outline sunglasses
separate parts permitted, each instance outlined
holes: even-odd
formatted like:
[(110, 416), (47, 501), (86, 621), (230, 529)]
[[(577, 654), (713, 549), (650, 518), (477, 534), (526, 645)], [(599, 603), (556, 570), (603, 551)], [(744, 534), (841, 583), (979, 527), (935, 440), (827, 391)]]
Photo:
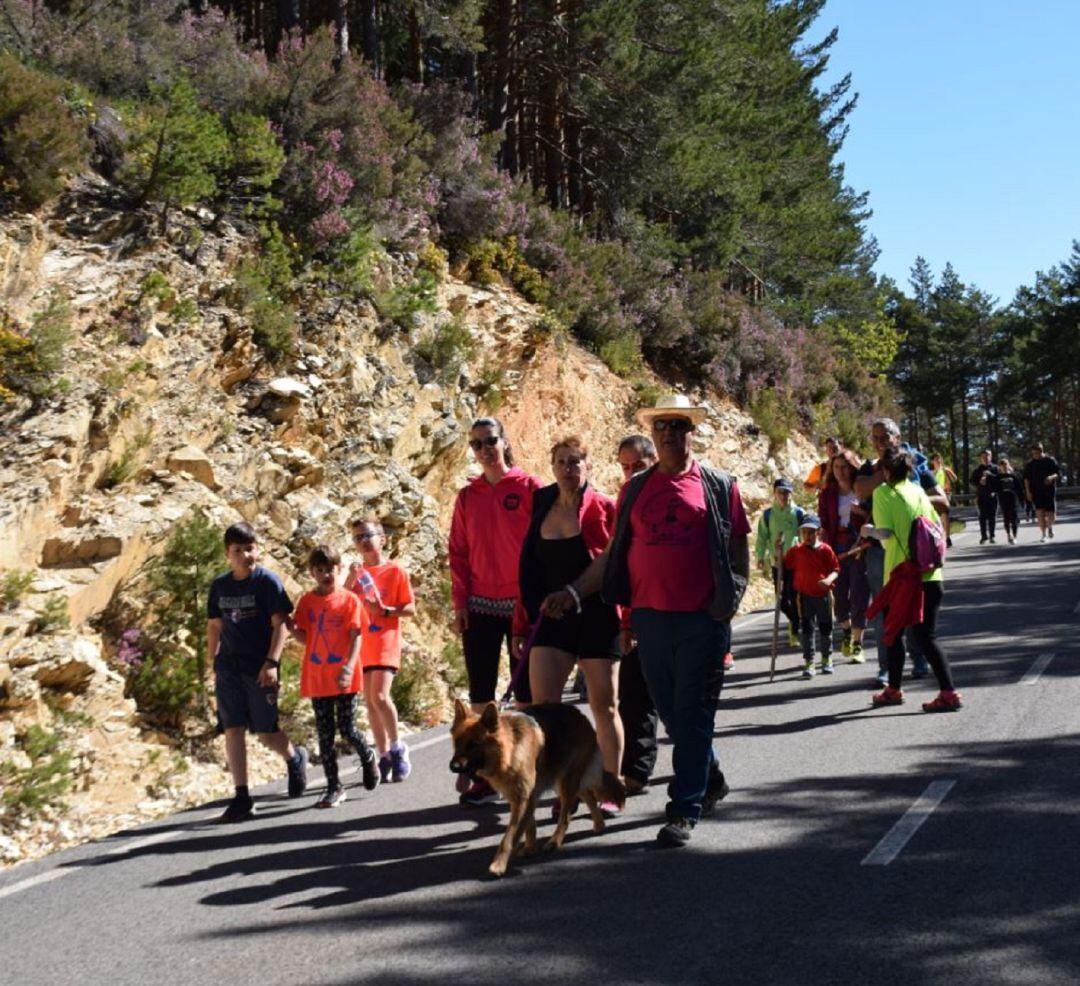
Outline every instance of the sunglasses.
[(663, 433), (669, 431), (677, 433), (688, 432), (692, 427), (691, 422), (685, 418), (674, 418), (670, 419), (662, 418), (657, 418), (652, 421), (652, 427), (655, 431)]
[(472, 438), (469, 442), (470, 448), (475, 452), (486, 446), (486, 447), (491, 448), (497, 445), (500, 440), (500, 436), (496, 435), (489, 435), (481, 439)]
[(353, 540), (357, 542), (370, 540), (379, 536), (379, 532), (361, 532), (359, 533), (354, 533)]

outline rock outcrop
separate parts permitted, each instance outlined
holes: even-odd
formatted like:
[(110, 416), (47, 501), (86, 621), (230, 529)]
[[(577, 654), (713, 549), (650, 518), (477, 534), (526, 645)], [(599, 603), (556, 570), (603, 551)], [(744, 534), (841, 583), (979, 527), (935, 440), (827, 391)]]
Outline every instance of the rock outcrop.
[[(507, 289), (442, 280), (437, 314), (418, 316), (407, 331), (382, 324), (369, 303), (329, 300), (311, 292), (297, 299), (297, 345), (283, 365), (270, 366), (254, 342), (249, 318), (227, 304), (233, 270), (250, 244), (226, 223), (207, 226), (195, 215), (179, 215), (168, 238), (113, 241), (107, 232), (119, 219), (100, 187), (83, 185), (46, 217), (20, 216), (0, 221), (0, 308), (24, 325), (54, 289), (69, 297), (74, 329), (63, 372), (68, 390), (29, 411), (26, 403), (0, 410), (0, 569), (33, 576), (24, 597), (0, 615), (0, 760), (25, 768), (27, 731), (64, 727), (70, 743), (72, 789), (67, 814), (22, 815), (0, 839), (0, 855), (10, 862), (226, 791), (220, 750), (209, 748), (217, 763), (188, 758), (184, 744), (148, 725), (125, 694), (113, 639), (100, 620), (110, 606), (139, 611), (146, 563), (161, 551), (174, 524), (197, 506), (221, 526), (242, 517), (262, 531), (266, 559), (297, 592), (307, 550), (323, 541), (348, 549), (346, 521), (357, 513), (379, 515), (391, 536), (392, 551), (413, 573), (421, 610), (407, 628), (408, 659), (437, 661), (446, 642), (444, 543), (454, 493), (469, 474), (465, 429), (477, 412), (498, 408), (524, 467), (547, 478), (549, 446), (560, 434), (582, 434), (594, 453), (596, 485), (613, 493), (621, 480), (614, 459), (618, 439), (632, 431), (637, 392), (591, 355), (564, 338), (536, 331), (542, 313)], [(698, 454), (735, 472), (751, 505), (763, 503), (778, 467), (749, 417), (719, 395), (703, 394), (712, 411), (697, 440)], [(467, 326), (475, 355), (434, 367), (419, 355), (414, 344), (452, 318)], [(141, 290), (150, 274), (164, 278), (177, 299), (190, 299), (197, 313), (183, 321)], [(795, 439), (780, 460), (801, 469), (808, 467), (814, 450)], [(40, 613), (61, 609), (72, 629), (43, 634)], [(255, 759), (262, 776), (276, 776), (278, 765)], [(408, 276), (400, 265), (389, 276)]]

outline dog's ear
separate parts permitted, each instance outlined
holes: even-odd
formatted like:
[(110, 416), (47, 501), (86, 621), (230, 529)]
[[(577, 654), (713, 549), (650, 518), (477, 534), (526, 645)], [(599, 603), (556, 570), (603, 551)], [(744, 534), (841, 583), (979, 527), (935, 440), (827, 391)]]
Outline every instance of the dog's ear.
[(482, 725), (490, 732), (495, 732), (498, 727), (498, 720), (499, 716), (497, 704), (492, 701), (486, 705), (481, 716)]
[(465, 703), (459, 698), (455, 698), (455, 708), (454, 725), (456, 725), (464, 720), (468, 716), (469, 710)]

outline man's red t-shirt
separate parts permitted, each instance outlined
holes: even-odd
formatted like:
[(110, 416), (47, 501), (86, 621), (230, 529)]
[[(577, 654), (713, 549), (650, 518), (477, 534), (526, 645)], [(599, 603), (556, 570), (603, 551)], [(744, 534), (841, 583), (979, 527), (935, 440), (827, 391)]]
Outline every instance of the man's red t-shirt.
[[(700, 466), (695, 460), (685, 473), (673, 476), (654, 469), (634, 503), (630, 515), (631, 538), (627, 559), (630, 577), (632, 607), (675, 612), (695, 612), (709, 608), (714, 589), (709, 551), (708, 518)], [(750, 527), (737, 486), (733, 482), (729, 504), (732, 538), (749, 536)]]

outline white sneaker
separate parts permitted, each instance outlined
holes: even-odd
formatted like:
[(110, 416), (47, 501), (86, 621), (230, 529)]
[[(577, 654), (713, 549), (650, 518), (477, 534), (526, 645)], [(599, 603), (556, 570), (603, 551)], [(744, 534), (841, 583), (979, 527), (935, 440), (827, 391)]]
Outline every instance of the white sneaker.
[(1038, 543), (1046, 543), (1047, 539), (1047, 538), (1046, 534), (1043, 534), (1040, 538), (1040, 542)]

